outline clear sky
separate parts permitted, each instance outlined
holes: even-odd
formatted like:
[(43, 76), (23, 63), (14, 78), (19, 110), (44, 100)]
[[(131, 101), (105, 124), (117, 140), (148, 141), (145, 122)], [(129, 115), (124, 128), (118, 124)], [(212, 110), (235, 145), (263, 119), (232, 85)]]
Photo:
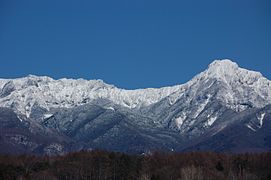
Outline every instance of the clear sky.
[(90, 0), (86, 1), (72, 0), (0, 0), (0, 78), (11, 78), (24, 76), (30, 74), (50, 76), (54, 78), (68, 77), (73, 78), (102, 79), (106, 82), (123, 88), (130, 89), (148, 87), (158, 87), (183, 83), (190, 79), (196, 74), (207, 68), (208, 64), (215, 59), (229, 58), (237, 62), (240, 66), (262, 72), (267, 78), (271, 79), (271, 0), (265, 0), (180, 0), (176, 1), (170, 0)]

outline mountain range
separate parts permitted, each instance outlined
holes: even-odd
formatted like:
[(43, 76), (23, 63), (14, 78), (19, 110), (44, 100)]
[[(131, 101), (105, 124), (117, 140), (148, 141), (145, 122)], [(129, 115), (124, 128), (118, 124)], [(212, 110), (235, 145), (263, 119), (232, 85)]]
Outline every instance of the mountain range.
[(30, 75), (26, 77), (13, 79), (0, 79), (0, 153), (19, 154), (25, 153), (44, 154), (62, 154), (68, 152), (82, 150), (103, 149), (107, 150), (141, 154), (159, 150), (164, 151), (207, 151), (230, 152), (256, 152), (269, 151), (271, 147), (271, 82), (260, 73), (239, 67), (237, 63), (227, 60), (214, 60), (206, 70), (197, 75), (185, 84), (168, 87), (131, 90), (122, 89), (105, 83), (101, 80), (67, 79), (61, 79), (55, 80), (49, 77)]

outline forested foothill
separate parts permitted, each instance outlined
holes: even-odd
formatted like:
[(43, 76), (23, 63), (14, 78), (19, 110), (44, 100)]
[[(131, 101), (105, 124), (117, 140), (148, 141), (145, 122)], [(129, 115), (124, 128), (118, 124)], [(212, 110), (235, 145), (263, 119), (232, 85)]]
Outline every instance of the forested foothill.
[(94, 180), (125, 180), (129, 179), (133, 180), (173, 180), (182, 179), (187, 180), (222, 179), (262, 179), (271, 180), (271, 153), (254, 153), (238, 154), (222, 153), (200, 152), (174, 153), (168, 153), (158, 152), (139, 155), (135, 155), (113, 152), (109, 152), (96, 150), (94, 151), (84, 151), (57, 156), (43, 156), (21, 155), (17, 156), (11, 155), (0, 155), (0, 179), (6, 180), (13, 179), (48, 179), (52, 180), (57, 179), (70, 179), (75, 180), (79, 179)]

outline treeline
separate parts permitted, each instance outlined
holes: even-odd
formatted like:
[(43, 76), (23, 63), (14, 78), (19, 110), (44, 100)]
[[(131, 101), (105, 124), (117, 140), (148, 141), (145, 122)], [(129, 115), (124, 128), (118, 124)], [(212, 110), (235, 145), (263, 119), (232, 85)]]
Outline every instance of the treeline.
[(0, 179), (6, 180), (13, 179), (31, 179), (52, 180), (57, 179), (70, 180), (77, 180), (81, 179), (92, 180), (151, 180), (175, 180), (179, 179), (188, 180), (199, 180), (212, 179), (216, 180), (231, 179), (236, 180), (271, 179), (271, 153), (251, 154), (233, 154), (196, 152), (186, 153), (154, 153), (150, 155), (131, 155), (120, 153), (97, 151), (83, 152), (72, 153), (61, 156), (44, 156), (42, 157), (26, 155), (22, 156), (10, 156), (4, 155), (0, 156)]

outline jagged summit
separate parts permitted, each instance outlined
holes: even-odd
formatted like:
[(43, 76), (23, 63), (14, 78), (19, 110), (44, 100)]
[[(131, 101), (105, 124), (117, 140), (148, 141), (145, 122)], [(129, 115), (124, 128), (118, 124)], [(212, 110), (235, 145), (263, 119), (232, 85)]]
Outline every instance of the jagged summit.
[(209, 65), (207, 70), (200, 74), (201, 76), (205, 76), (205, 78), (213, 78), (224, 82), (228, 84), (234, 84), (237, 82), (242, 82), (242, 84), (250, 84), (257, 83), (257, 81), (266, 80), (260, 72), (249, 70), (239, 67), (238, 64), (228, 59), (224, 59), (226, 60), (216, 60), (214, 61)]
[(224, 75), (229, 75), (231, 76), (240, 75), (242, 74), (248, 76), (257, 76), (262, 77), (262, 74), (259, 72), (254, 71), (245, 69), (240, 67), (239, 66), (237, 63), (232, 61), (228, 59), (224, 59), (226, 60), (216, 60), (214, 61), (209, 65), (207, 70), (209, 74)]
[(209, 64), (208, 68), (215, 68), (215, 69), (219, 68), (223, 68), (227, 69), (231, 68), (235, 69), (239, 67), (237, 63), (232, 61), (228, 59), (225, 59), (221, 60), (215, 60), (211, 63)]

